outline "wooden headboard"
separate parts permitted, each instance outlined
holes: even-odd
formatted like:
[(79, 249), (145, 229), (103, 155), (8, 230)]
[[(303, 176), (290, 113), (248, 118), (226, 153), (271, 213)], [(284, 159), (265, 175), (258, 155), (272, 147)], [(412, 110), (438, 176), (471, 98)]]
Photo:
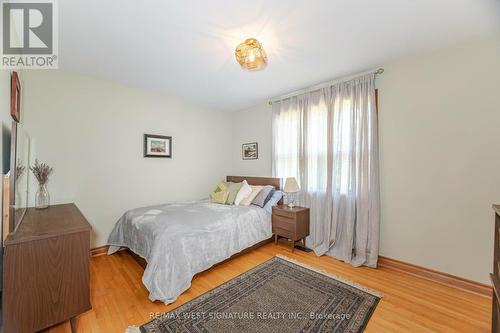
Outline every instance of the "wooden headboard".
[(276, 190), (278, 190), (282, 189), (282, 183), (281, 178), (263, 177), (254, 177), (234, 176), (227, 176), (225, 181), (238, 183), (244, 181), (242, 180), (246, 180), (249, 185), (259, 186), (260, 185), (269, 185), (274, 186)]

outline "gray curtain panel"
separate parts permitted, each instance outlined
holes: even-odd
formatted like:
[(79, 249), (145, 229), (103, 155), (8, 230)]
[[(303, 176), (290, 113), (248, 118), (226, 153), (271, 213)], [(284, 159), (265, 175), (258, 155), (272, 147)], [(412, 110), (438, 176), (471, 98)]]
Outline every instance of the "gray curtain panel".
[(311, 208), (311, 233), (306, 242), (318, 255), (326, 254), (356, 266), (366, 265), (372, 267), (376, 267), (379, 248), (380, 202), (379, 185), (378, 136), (377, 114), (375, 99), (375, 78), (374, 73), (348, 81), (340, 83), (311, 92), (281, 100), (273, 103), (273, 132), (272, 161), (273, 175), (277, 177), (296, 177), (301, 188), (297, 198), (297, 203)]

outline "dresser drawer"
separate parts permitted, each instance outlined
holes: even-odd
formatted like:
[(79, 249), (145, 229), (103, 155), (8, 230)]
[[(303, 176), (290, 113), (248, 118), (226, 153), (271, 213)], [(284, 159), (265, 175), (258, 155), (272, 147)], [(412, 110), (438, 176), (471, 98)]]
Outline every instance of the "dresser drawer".
[(295, 219), (295, 213), (292, 211), (288, 211), (285, 209), (273, 209), (273, 215), (275, 215), (282, 216), (282, 217)]
[(273, 226), (292, 231), (294, 231), (296, 223), (295, 219), (281, 216), (279, 215), (273, 215), (272, 220)]
[(278, 235), (292, 239), (296, 238), (295, 237), (295, 232), (293, 231), (278, 227), (273, 225), (272, 230), (273, 233)]

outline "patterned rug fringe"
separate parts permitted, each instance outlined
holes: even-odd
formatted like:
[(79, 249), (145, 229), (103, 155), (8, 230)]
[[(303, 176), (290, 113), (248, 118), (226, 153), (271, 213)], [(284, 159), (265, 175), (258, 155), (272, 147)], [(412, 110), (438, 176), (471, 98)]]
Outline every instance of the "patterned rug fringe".
[(124, 333), (141, 333), (140, 329), (138, 328), (140, 327), (134, 326), (129, 326), (125, 331)]
[(276, 254), (276, 257), (286, 260), (295, 264), (301, 266), (310, 270), (321, 274), (346, 284), (358, 289), (375, 296), (381, 298), (383, 297), (383, 293), (378, 291), (373, 290), (355, 282), (348, 280), (342, 277), (328, 272), (323, 270), (318, 269), (306, 264), (300, 262), (294, 259), (292, 259), (280, 254)]

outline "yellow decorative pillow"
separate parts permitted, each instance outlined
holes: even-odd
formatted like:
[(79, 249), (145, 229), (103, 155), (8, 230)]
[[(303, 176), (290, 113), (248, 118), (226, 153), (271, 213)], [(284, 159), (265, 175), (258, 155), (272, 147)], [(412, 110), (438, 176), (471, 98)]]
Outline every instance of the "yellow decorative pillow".
[(225, 204), (227, 199), (229, 195), (229, 188), (227, 183), (223, 181), (221, 181), (210, 195), (211, 202), (214, 203)]

